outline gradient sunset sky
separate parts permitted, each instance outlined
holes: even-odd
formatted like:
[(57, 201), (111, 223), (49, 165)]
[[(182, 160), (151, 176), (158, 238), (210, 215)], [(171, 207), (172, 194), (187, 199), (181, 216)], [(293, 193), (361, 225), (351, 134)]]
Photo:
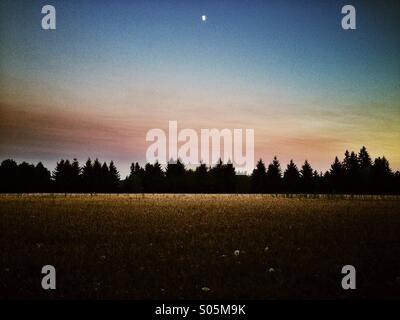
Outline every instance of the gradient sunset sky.
[[(3, 0), (0, 5), (0, 160), (7, 158), (36, 162), (41, 160), (52, 169), (59, 158), (77, 158), (82, 162), (89, 157), (115, 161), (123, 176), (127, 174), (132, 160), (144, 164), (147, 145), (145, 135), (150, 128), (168, 128), (168, 120), (177, 120), (179, 128), (253, 128), (255, 132), (255, 159), (262, 157), (267, 164), (276, 154), (284, 167), (291, 158), (300, 166), (307, 158), (316, 170), (327, 170), (336, 155), (342, 158), (345, 149), (358, 151), (364, 144), (373, 157), (385, 155), (395, 170), (400, 169), (400, 7), (395, 1), (234, 1), (169, 0), (95, 1), (41, 1)], [(46, 4), (53, 4), (57, 11), (57, 29), (52, 31), (41, 30), (41, 7)], [(341, 7), (352, 3), (357, 9), (357, 30), (344, 31), (341, 27)], [(207, 15), (208, 19), (203, 23), (201, 15)]]

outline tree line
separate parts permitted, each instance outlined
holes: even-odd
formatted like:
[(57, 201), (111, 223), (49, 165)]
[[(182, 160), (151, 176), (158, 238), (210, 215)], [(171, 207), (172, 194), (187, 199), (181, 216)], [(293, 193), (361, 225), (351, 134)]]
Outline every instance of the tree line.
[(24, 162), (17, 164), (14, 160), (8, 159), (1, 162), (0, 169), (0, 192), (14, 193), (19, 192), (56, 192), (69, 193), (73, 192), (96, 193), (215, 193), (321, 193), (344, 194), (400, 194), (400, 172), (391, 170), (388, 160), (384, 157), (379, 157), (373, 160), (364, 146), (358, 153), (346, 151), (342, 162), (336, 157), (329, 170), (324, 173), (315, 171), (307, 160), (299, 169), (292, 159), (283, 171), (279, 161), (276, 156), (267, 167), (261, 158), (251, 175), (237, 175), (232, 163), (224, 163), (220, 160), (216, 165), (211, 167), (201, 163), (196, 169), (187, 169), (180, 160), (168, 162), (164, 170), (159, 163), (152, 164), (148, 163), (143, 167), (136, 162), (131, 164), (129, 176), (122, 180), (113, 160), (109, 163), (88, 159), (82, 167), (77, 160), (60, 160), (52, 173), (40, 162), (35, 165)]

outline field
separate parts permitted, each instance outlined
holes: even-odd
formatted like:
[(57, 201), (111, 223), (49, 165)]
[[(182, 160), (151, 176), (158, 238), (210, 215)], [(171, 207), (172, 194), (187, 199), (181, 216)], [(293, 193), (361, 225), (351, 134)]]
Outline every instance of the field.
[[(395, 197), (313, 198), (260, 195), (48, 195), (0, 195), (0, 298), (47, 299), (63, 298), (76, 299), (119, 299), (160, 299), (180, 298), (184, 299), (241, 298), (270, 299), (347, 298), (400, 298), (400, 199)], [(54, 265), (57, 271), (57, 289), (44, 291), (41, 287), (41, 267), (47, 264)], [(355, 266), (357, 271), (357, 290), (343, 290), (341, 286), (341, 267), (349, 264)]]

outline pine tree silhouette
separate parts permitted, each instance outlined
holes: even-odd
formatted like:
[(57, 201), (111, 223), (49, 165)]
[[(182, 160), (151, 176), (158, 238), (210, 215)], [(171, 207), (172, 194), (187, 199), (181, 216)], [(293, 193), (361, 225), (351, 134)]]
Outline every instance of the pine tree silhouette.
[(275, 156), (272, 162), (272, 163), (269, 164), (268, 169), (266, 175), (266, 191), (269, 193), (277, 193), (281, 192), (282, 188), (281, 182), (282, 178), (280, 164), (276, 156)]
[(362, 169), (366, 168), (370, 168), (372, 166), (372, 162), (369, 154), (367, 151), (365, 146), (363, 146), (360, 150), (358, 157), (359, 161), (359, 167)]
[(44, 166), (40, 161), (36, 166), (34, 170), (34, 172), (35, 190), (32, 192), (50, 192), (51, 190), (51, 175), (50, 171), (46, 168)]
[(372, 180), (373, 192), (379, 194), (385, 194), (391, 192), (390, 188), (392, 185), (392, 172), (390, 168), (389, 163), (385, 157), (377, 157), (374, 161), (372, 168)]
[(296, 165), (291, 159), (284, 173), (283, 180), (284, 188), (285, 192), (291, 193), (295, 193), (299, 191), (300, 179), (300, 174)]
[(35, 166), (24, 161), (24, 162), (18, 165), (18, 178), (19, 192), (27, 193), (36, 191), (35, 190)]
[(261, 193), (265, 192), (270, 193), (288, 192), (293, 193), (353, 193), (400, 194), (400, 171), (393, 173), (386, 157), (378, 157), (372, 163), (370, 155), (363, 146), (358, 154), (346, 150), (343, 163), (336, 157), (329, 170), (324, 174), (313, 170), (307, 159), (303, 164), (300, 171), (291, 159), (282, 177), (280, 164), (276, 155), (266, 171), (264, 162), (260, 158), (251, 176), (236, 175), (235, 168), (231, 162), (224, 164), (221, 159), (214, 167), (208, 168), (205, 164), (201, 164), (194, 170), (186, 170), (184, 164), (179, 160), (174, 163), (169, 163), (164, 171), (159, 163), (145, 165), (144, 169), (137, 163), (132, 163), (130, 173), (122, 182), (119, 173), (113, 161), (101, 164), (97, 158), (93, 163), (89, 158), (81, 169), (76, 158), (72, 161), (61, 159), (52, 173), (40, 162), (36, 166), (25, 162), (18, 164), (13, 159), (6, 159), (0, 163), (0, 192), (134, 192), (162, 192), (231, 193), (235, 192), (246, 193), (250, 192)]
[(185, 172), (185, 167), (179, 158), (177, 161), (171, 159), (167, 165), (166, 172), (165, 172), (167, 192), (176, 193), (184, 192), (186, 189), (185, 183), (186, 184), (185, 176), (186, 170)]
[(67, 192), (68, 181), (67, 180), (67, 175), (65, 167), (65, 162), (62, 158), (58, 163), (57, 161), (56, 167), (52, 174), (52, 177), (54, 181), (55, 191), (58, 192)]
[(86, 192), (94, 192), (94, 176), (92, 162), (90, 158), (89, 157), (82, 169), (82, 187), (85, 193)]
[(228, 163), (223, 166), (224, 187), (224, 192), (228, 193), (232, 193), (236, 192), (236, 174), (235, 169), (232, 162), (228, 159)]
[(307, 160), (306, 159), (300, 171), (300, 188), (301, 192), (307, 193), (311, 193), (315, 191), (315, 187), (314, 174), (313, 170), (311, 166)]
[(71, 179), (71, 184), (72, 184), (71, 188), (73, 191), (74, 192), (80, 192), (82, 191), (81, 174), (81, 169), (79, 165), (79, 163), (77, 159), (73, 159), (73, 161), (71, 165), (71, 173), (70, 171)]
[(19, 187), (20, 187), (19, 174), (18, 165), (14, 160), (10, 159), (3, 160), (0, 166), (0, 188), (1, 192), (9, 192), (13, 193), (16, 192), (20, 192)]
[(358, 153), (359, 167), (359, 179), (358, 192), (363, 193), (369, 193), (372, 191), (371, 188), (371, 180), (372, 162), (370, 156), (365, 147), (364, 145), (360, 150), (359, 155)]
[(210, 175), (211, 186), (212, 192), (219, 193), (230, 193), (235, 192), (236, 188), (235, 170), (231, 162), (226, 163), (228, 164), (224, 164), (221, 158), (216, 165), (210, 169), (209, 173)]
[(130, 169), (130, 174), (125, 181), (125, 188), (126, 192), (129, 192), (140, 193), (144, 192), (144, 188), (145, 170), (141, 168), (138, 162), (134, 163), (132, 163)]
[(120, 175), (113, 161), (111, 161), (109, 165), (108, 177), (107, 182), (107, 191), (110, 192), (114, 192), (112, 193), (118, 192), (120, 185)]
[(360, 184), (359, 179), (359, 163), (357, 155), (352, 151), (349, 158), (348, 167), (346, 174), (347, 180), (347, 185), (349, 189), (347, 191), (352, 194), (356, 193), (359, 188)]
[(103, 163), (101, 167), (100, 180), (99, 192), (109, 192), (109, 187), (108, 182), (109, 184), (109, 178), (110, 174), (108, 166), (106, 162), (103, 162)]
[(207, 193), (211, 192), (211, 184), (210, 177), (207, 166), (203, 163), (201, 163), (196, 169), (194, 175), (195, 184), (194, 185), (194, 191), (200, 193)]
[(342, 164), (336, 156), (334, 162), (331, 166), (331, 170), (330, 168), (329, 174), (326, 178), (329, 182), (329, 191), (333, 193), (340, 193), (344, 192), (345, 174), (345, 170)]
[(157, 162), (153, 165), (149, 163), (147, 163), (145, 167), (144, 179), (143, 184), (144, 188), (144, 192), (148, 192), (152, 193), (163, 192), (165, 191), (165, 178), (164, 173), (159, 162)]
[(266, 168), (264, 163), (261, 158), (257, 163), (256, 167), (253, 171), (252, 176), (252, 191), (256, 193), (262, 193), (266, 192)]
[(100, 162), (97, 158), (96, 158), (93, 163), (92, 171), (93, 175), (93, 181), (92, 192), (97, 192), (95, 193), (102, 192), (103, 186), (103, 179), (104, 181), (103, 174), (102, 166)]

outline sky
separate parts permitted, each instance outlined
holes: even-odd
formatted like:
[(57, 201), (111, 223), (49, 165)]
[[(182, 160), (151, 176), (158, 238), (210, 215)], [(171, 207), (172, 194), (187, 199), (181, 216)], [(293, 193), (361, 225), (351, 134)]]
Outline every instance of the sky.
[[(400, 6), (394, 1), (351, 1), (356, 9), (357, 30), (341, 29), (341, 9), (349, 1), (312, 1), (202, 0), (68, 1), (48, 0), (42, 1), (3, 0), (0, 5), (0, 159), (13, 158), (18, 161), (43, 162), (51, 168), (62, 158), (114, 160), (124, 177), (128, 172), (130, 163), (136, 161), (144, 164), (147, 146), (146, 132), (153, 128), (168, 129), (168, 120), (177, 120), (179, 129), (224, 128), (250, 128), (255, 130), (255, 159), (262, 158), (268, 163), (276, 154), (283, 167), (292, 159), (300, 166), (306, 158), (316, 170), (327, 170), (336, 155), (341, 159), (346, 149), (357, 151), (365, 144), (372, 157), (386, 156), (394, 170), (400, 170)], [(56, 8), (57, 30), (41, 30), (41, 7), (50, 3)]]

